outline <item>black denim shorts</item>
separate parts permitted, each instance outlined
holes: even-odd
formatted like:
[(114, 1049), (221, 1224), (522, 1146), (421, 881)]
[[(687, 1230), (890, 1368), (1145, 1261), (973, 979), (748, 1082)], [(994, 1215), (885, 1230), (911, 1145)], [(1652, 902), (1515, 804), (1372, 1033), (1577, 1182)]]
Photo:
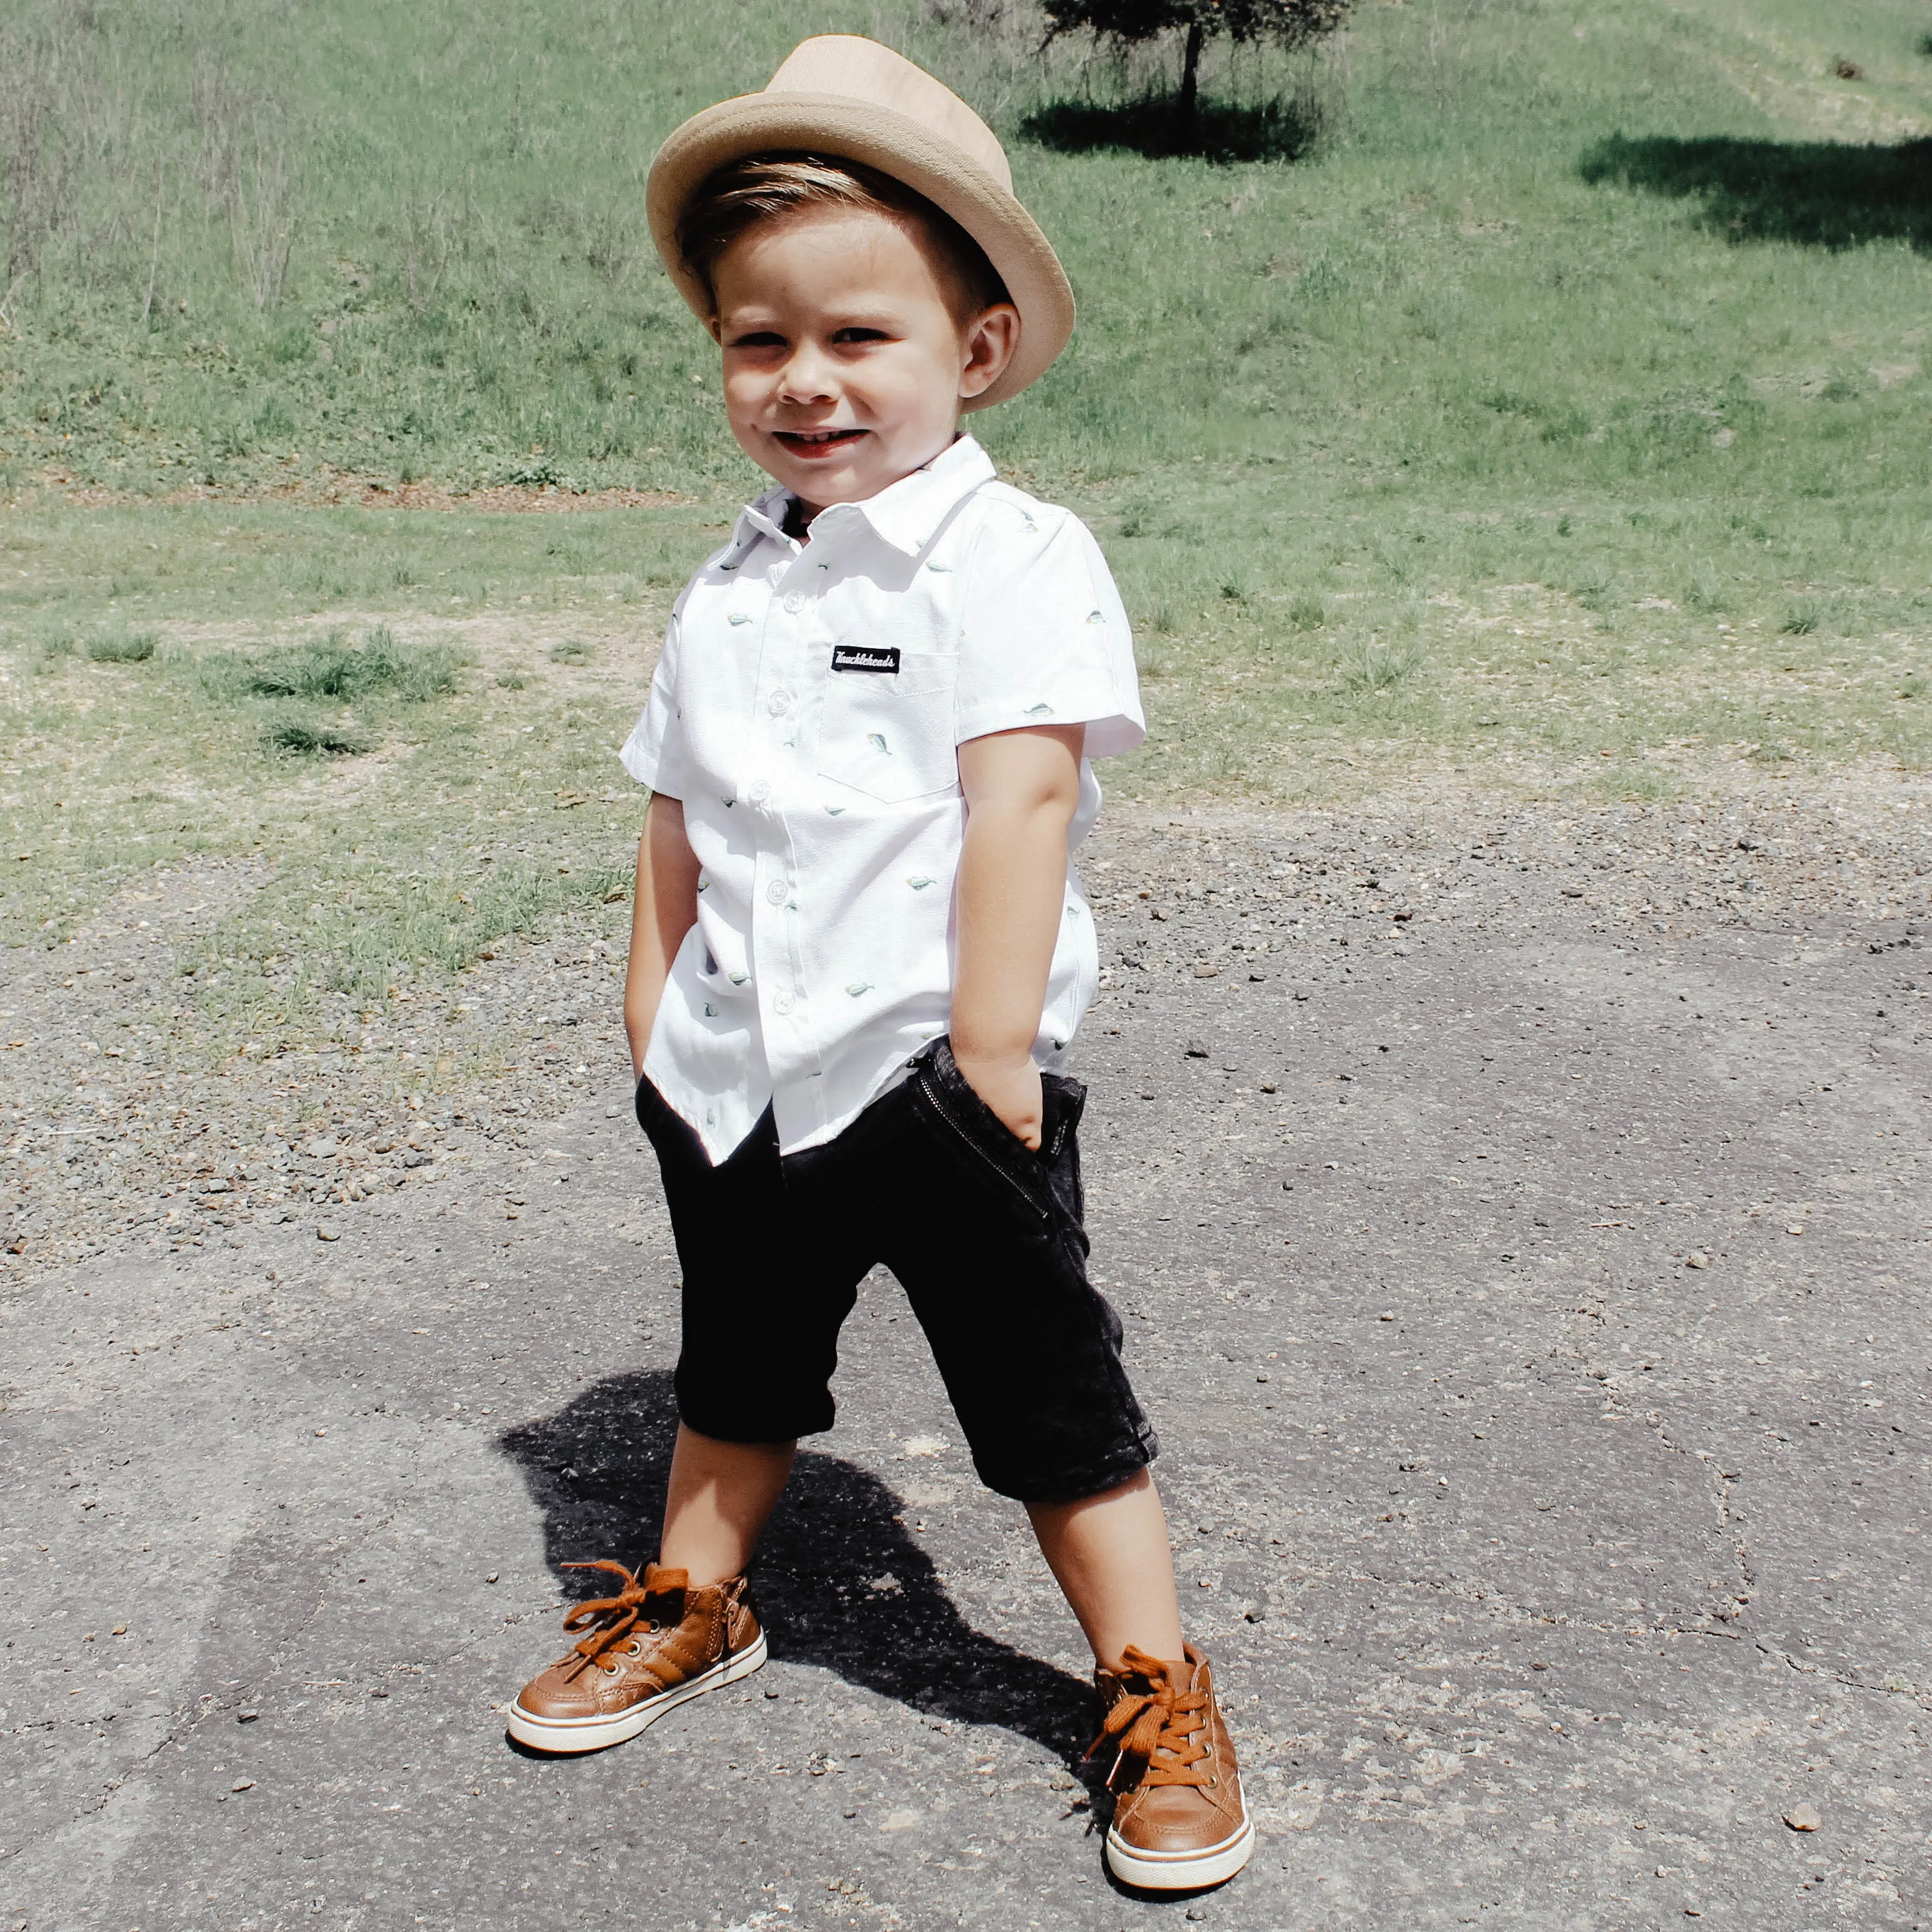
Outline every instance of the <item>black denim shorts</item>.
[(722, 1163), (712, 1166), (695, 1133), (646, 1079), (637, 1088), (638, 1119), (658, 1155), (682, 1272), (682, 1340), (675, 1383), (681, 1417), (696, 1432), (729, 1442), (781, 1442), (830, 1428), (838, 1335), (866, 1274), (881, 1262), (899, 1280), (925, 1333), (982, 1482), (1020, 1502), (1072, 1501), (1115, 1488), (1154, 1458), (1157, 1442), (1122, 1369), (1119, 1318), (1088, 1279), (1077, 1132), (1085, 1090), (1071, 1078), (1045, 1076), (1042, 1147), (1029, 1150), (964, 1080), (943, 1039), (921, 1052), (904, 1082), (880, 1097), (832, 1142), (780, 1157), (771, 1112)]

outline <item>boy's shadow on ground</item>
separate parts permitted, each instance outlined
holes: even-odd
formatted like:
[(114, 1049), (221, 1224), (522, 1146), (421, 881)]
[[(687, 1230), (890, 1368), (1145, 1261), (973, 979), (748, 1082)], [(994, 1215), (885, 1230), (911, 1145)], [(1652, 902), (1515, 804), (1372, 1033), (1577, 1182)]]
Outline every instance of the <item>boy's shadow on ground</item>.
[[(1030, 1738), (1074, 1764), (1097, 1724), (1097, 1702), (1085, 1682), (971, 1629), (950, 1600), (926, 1552), (896, 1516), (903, 1506), (878, 1478), (842, 1460), (806, 1450), (770, 1525), (752, 1572), (754, 1589), (773, 1657), (824, 1666), (854, 1684), (948, 1719), (1003, 1726)], [(607, 1594), (613, 1581), (602, 1573), (565, 1570), (563, 1564), (598, 1556), (642, 1564), (656, 1546), (677, 1418), (670, 1374), (646, 1370), (597, 1382), (556, 1414), (507, 1430), (500, 1439), (544, 1515), (547, 1560), (569, 1598)]]

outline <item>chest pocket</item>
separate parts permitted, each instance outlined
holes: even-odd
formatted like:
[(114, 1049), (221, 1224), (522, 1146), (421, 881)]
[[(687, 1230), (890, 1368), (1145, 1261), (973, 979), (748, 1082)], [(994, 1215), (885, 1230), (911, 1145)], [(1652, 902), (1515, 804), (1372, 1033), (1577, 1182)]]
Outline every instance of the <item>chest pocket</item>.
[(953, 718), (958, 661), (953, 656), (902, 652), (898, 671), (828, 670), (824, 674), (818, 767), (822, 775), (880, 800), (900, 802), (955, 788), (958, 778)]

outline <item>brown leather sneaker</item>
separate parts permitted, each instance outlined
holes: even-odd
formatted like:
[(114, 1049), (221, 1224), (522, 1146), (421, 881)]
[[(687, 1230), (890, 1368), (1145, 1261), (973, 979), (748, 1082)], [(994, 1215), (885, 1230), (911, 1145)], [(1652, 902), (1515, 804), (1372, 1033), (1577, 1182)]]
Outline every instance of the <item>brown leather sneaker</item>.
[(767, 1660), (766, 1642), (748, 1598), (744, 1576), (692, 1588), (686, 1571), (648, 1565), (642, 1582), (620, 1563), (600, 1561), (564, 1567), (603, 1569), (624, 1579), (624, 1588), (616, 1596), (579, 1604), (564, 1620), (566, 1632), (587, 1632), (571, 1651), (526, 1685), (512, 1708), (507, 1726), (511, 1736), (529, 1748), (560, 1755), (596, 1750), (629, 1739), (678, 1704), (754, 1672)]
[(1238, 1873), (1252, 1855), (1256, 1835), (1244, 1804), (1234, 1750), (1220, 1712), (1207, 1659), (1190, 1644), (1181, 1663), (1162, 1662), (1130, 1646), (1117, 1668), (1096, 1670), (1096, 1681), (1106, 1708), (1103, 1728), (1089, 1756), (1112, 1745), (1117, 1754), (1106, 1782), (1116, 1795), (1114, 1815), (1106, 1840), (1106, 1856), (1113, 1874), (1126, 1885), (1162, 1892), (1194, 1889), (1219, 1885)]

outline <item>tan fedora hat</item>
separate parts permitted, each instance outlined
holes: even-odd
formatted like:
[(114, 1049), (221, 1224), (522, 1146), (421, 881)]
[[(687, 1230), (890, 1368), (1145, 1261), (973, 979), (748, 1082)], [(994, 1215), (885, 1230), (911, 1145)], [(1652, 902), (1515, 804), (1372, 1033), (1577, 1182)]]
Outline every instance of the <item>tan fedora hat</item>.
[(705, 179), (724, 164), (760, 152), (812, 152), (860, 162), (899, 180), (941, 208), (978, 242), (1004, 280), (1022, 319), (1019, 346), (1001, 379), (963, 407), (982, 408), (1017, 394), (1044, 373), (1066, 344), (1075, 320), (1072, 291), (1053, 249), (1012, 191), (1010, 166), (998, 138), (960, 98), (919, 67), (879, 44), (860, 36), (826, 35), (806, 40), (790, 53), (762, 92), (729, 99), (692, 116), (669, 136), (654, 159), (647, 184), (647, 209), (654, 241), (670, 274), (695, 313), (708, 322), (712, 308), (704, 286), (681, 259), (676, 231), (688, 202)]

